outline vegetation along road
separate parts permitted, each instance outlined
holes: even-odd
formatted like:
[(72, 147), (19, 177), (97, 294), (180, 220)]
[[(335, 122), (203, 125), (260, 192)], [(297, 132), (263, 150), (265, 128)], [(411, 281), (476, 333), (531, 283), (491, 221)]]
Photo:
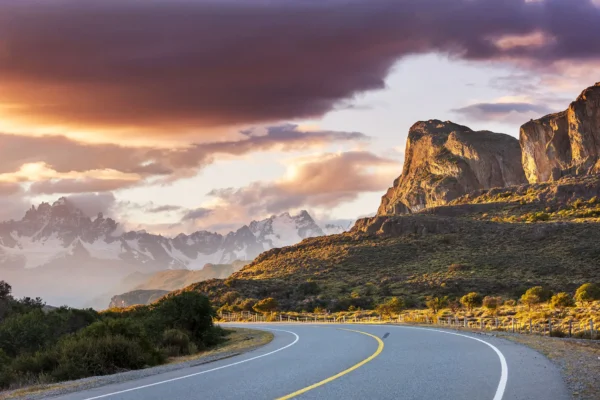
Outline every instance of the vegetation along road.
[(570, 399), (569, 395), (558, 370), (549, 360), (533, 350), (505, 340), (487, 336), (416, 327), (371, 325), (337, 325), (245, 324), (259, 329), (272, 330), (275, 336), (271, 343), (250, 353), (208, 364), (58, 397), (65, 400), (120, 399), (134, 400), (173, 399), (337, 399), (488, 399), (492, 400), (523, 399)]

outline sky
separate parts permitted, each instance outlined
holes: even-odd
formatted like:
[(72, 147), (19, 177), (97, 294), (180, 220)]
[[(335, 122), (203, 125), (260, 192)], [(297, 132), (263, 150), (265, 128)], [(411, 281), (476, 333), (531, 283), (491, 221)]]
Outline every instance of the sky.
[(0, 0), (0, 220), (20, 219), (29, 206), (66, 196), (91, 216), (101, 212), (118, 220), (125, 228), (171, 235), (203, 229), (225, 232), (270, 215), (307, 209), (320, 222), (355, 219), (375, 212), (385, 191), (401, 172), (408, 129), (417, 121), (431, 119), (450, 120), (478, 130), (490, 130), (518, 136), (521, 123), (564, 109), (584, 89), (600, 79), (600, 0), (87, 0)]

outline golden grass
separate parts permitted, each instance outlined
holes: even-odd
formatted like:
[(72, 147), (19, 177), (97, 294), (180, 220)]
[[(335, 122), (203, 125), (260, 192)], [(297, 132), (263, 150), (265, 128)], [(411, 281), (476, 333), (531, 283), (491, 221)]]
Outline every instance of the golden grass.
[(222, 355), (232, 356), (240, 354), (253, 349), (267, 344), (273, 340), (274, 335), (269, 332), (244, 328), (225, 328), (231, 332), (227, 337), (227, 341), (216, 346), (207, 351), (203, 351), (193, 355), (169, 358), (168, 364), (175, 364), (183, 362)]

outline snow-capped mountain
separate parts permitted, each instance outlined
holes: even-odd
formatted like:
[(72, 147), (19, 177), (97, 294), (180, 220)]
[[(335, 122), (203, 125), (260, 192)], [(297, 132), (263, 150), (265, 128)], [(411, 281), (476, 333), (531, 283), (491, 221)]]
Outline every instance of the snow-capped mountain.
[[(16, 293), (20, 287), (38, 287), (39, 291), (21, 291), (23, 295), (42, 295), (50, 289), (68, 299), (73, 279), (77, 280), (76, 291), (87, 293), (101, 291), (105, 285), (111, 285), (117, 280), (136, 271), (148, 273), (169, 269), (202, 269), (205, 264), (230, 264), (237, 260), (252, 260), (265, 250), (294, 244), (305, 238), (326, 234), (305, 210), (294, 216), (287, 213), (253, 222), (225, 235), (206, 231), (199, 231), (189, 235), (183, 234), (170, 238), (141, 231), (121, 233), (117, 222), (100, 214), (91, 219), (66, 199), (62, 198), (52, 204), (43, 203), (28, 210), (20, 221), (9, 221), (0, 223), (0, 270), (2, 278), (12, 281)], [(53, 281), (50, 288), (47, 280)], [(47, 299), (52, 300), (53, 294)]]
[[(180, 269), (201, 269), (206, 263), (227, 264), (237, 260), (252, 260), (263, 251), (296, 243), (305, 238), (324, 235), (324, 230), (320, 228), (305, 210), (292, 217), (288, 212), (260, 221), (254, 221), (227, 235), (205, 231), (199, 231), (189, 235), (181, 234), (172, 239), (143, 231), (118, 233), (118, 225), (115, 221), (100, 214), (94, 219), (88, 217), (79, 209), (62, 197), (53, 204), (43, 203), (37, 208), (32, 206), (21, 221), (11, 221), (0, 223), (0, 265), (10, 264), (28, 268), (40, 267), (52, 261), (76, 255), (102, 260), (116, 260), (144, 266), (145, 270)], [(327, 226), (327, 232), (338, 233), (344, 228)]]

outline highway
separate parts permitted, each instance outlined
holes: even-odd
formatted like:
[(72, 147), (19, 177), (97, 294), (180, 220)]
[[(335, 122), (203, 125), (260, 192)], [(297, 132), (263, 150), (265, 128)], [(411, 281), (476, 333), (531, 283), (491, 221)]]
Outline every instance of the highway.
[(565, 400), (571, 398), (557, 368), (547, 359), (529, 348), (490, 336), (425, 328), (388, 325), (369, 325), (243, 324), (247, 327), (272, 331), (275, 336), (273, 341), (264, 347), (238, 356), (211, 363), (53, 398), (68, 400), (116, 399), (122, 400), (253, 399), (445, 399), (533, 400), (540, 399)]

